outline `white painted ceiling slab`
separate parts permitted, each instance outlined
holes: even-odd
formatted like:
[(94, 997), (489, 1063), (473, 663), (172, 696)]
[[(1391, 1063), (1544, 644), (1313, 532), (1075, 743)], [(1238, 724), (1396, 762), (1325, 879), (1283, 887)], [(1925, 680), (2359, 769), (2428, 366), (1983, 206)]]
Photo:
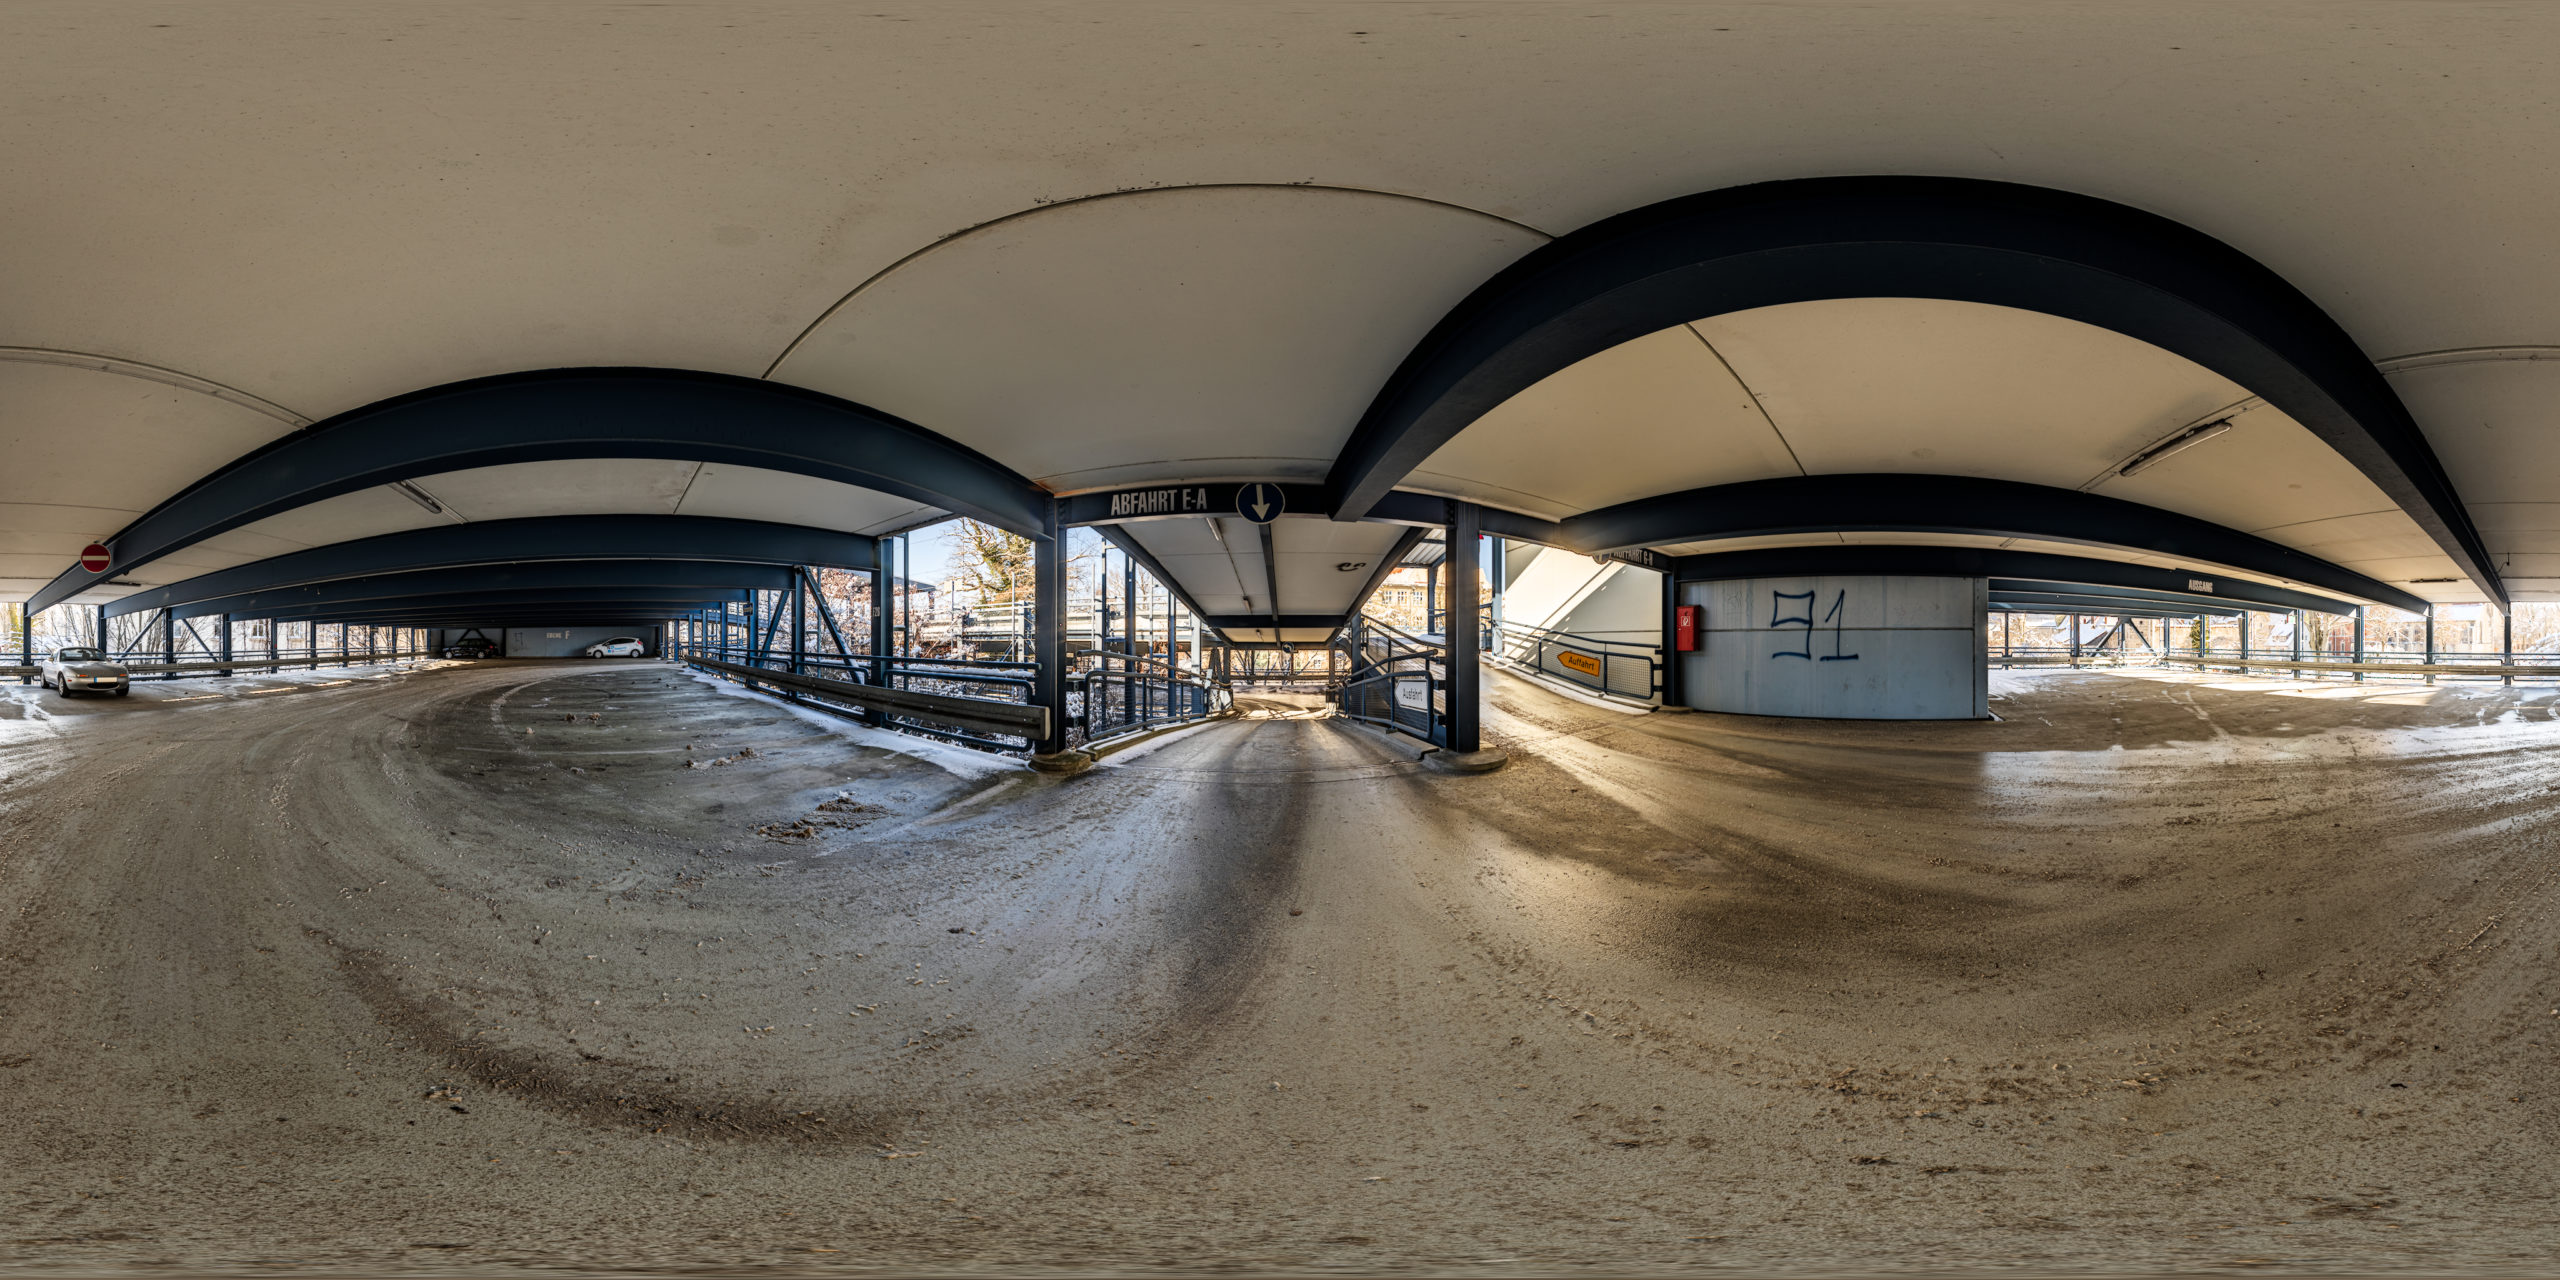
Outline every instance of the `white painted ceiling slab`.
[[(2124, 201), (2222, 238), (2294, 282), (2373, 356), (2560, 343), (2560, 255), (2535, 252), (2560, 201), (2560, 167), (2516, 161), (2548, 151), (2547, 51), (2560, 42), (2560, 10), (2374, 6), (2306, 40), (2300, 16), (2261, 6), (1766, 3), (1745, 9), (1632, 8), (1601, 21), (1549, 6), (1366, 8), (1355, 36), (1330, 8), (1090, 6), (1054, 13), (974, 0), (881, 16), (845, 9), (526, 6), (463, 0), (428, 11), (347, 8), (316, 24), (299, 5), (22, 2), (0, 43), (0, 345), (84, 352), (183, 371), (314, 418), (461, 377), (595, 363), (764, 373), (814, 324), (818, 330), (778, 374), (906, 414), (1067, 488), (1160, 477), (1317, 476), (1378, 383), (1448, 305), (1542, 237), (1671, 196), (1806, 174), (1923, 173), (2024, 182)], [(1777, 317), (1707, 332), (1770, 402), (1780, 433), (1801, 418), (1806, 469), (1964, 470), (1976, 463), (2079, 486), (2116, 461), (2103, 455), (2201, 396), (2137, 356), (2063, 376), (2075, 339), (2047, 331), (1968, 343), (1934, 319)], [(1547, 516), (1778, 466), (1703, 363), (1627, 352), (1616, 375), (1567, 370), (1432, 459), (1421, 485)], [(20, 582), (292, 424), (196, 391), (214, 410), (117, 390), (43, 391), (0, 368), (0, 584)], [(2394, 375), (2449, 468), (2488, 528), (2546, 530), (2525, 508), (2560, 503), (2551, 370), (2431, 366)], [(1609, 422), (1664, 445), (1638, 480), (1590, 447), (1538, 466), (1544, 435)], [(2233, 510), (2246, 447), (2233, 433), (2218, 478), (2162, 466), (2163, 504)], [(2288, 529), (2376, 510), (2296, 476), (2254, 518)], [(199, 564), (296, 542), (281, 525), (190, 553)], [(2413, 577), (2438, 576), (2387, 535), (2352, 543)], [(1869, 336), (1799, 355), (1789, 327)], [(89, 465), (110, 444), (126, 467)]]
[(855, 293), (781, 362), (776, 376), (909, 418), (974, 447), (1063, 492), (1148, 479), (1321, 478), (1375, 391), (1432, 324), (1485, 278), (1545, 239), (1498, 218), (1411, 198), (1325, 188), (1256, 186), (1145, 191), (1045, 208), (960, 235), (914, 257)]
[(1664, 492), (1802, 473), (1785, 441), (1715, 352), (1688, 327), (1676, 327), (1621, 344), (1539, 381), (1474, 423), (1426, 459), (1405, 487), (1553, 519)]
[(879, 491), (786, 472), (716, 463), (701, 465), (675, 510), (684, 515), (771, 521), (869, 535), (907, 528), (943, 514), (939, 509)]

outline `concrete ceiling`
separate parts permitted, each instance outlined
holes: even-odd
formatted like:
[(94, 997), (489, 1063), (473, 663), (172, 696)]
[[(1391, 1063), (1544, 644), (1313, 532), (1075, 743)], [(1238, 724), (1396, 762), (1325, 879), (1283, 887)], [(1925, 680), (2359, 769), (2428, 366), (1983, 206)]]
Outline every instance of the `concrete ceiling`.
[[(0, 592), (22, 597), (95, 540), (232, 458), (307, 422), (421, 387), (512, 370), (646, 364), (786, 379), (916, 419), (1063, 491), (1148, 479), (1316, 477), (1395, 364), (1459, 296), (1544, 239), (1652, 200), (1774, 178), (1916, 172), (2033, 183), (2119, 201), (2184, 222), (2261, 260), (2321, 304), (2392, 375), (2523, 599), (2560, 599), (2560, 369), (2560, 260), (2537, 250), (2560, 194), (2544, 65), (2560, 24), (2549, 7), (1914, 4), (1035, 6), (948, 0), (928, 7), (343, 6), (19, 3), (0, 13)], [(2088, 488), (2226, 522), (2396, 583), (2454, 574), (2414, 525), (2280, 413), (2243, 411), (2230, 434), (2130, 480), (2106, 478), (2131, 450), (2248, 395), (2163, 354), (2071, 323), (1954, 305), (1854, 299), (1713, 318), (1610, 351), (1531, 390), (1433, 458), (1421, 483), (1542, 515), (1728, 478), (1865, 468), (1994, 475)], [(665, 509), (678, 465), (639, 461), (556, 481), (466, 473), (418, 482), (456, 514)], [(881, 529), (916, 516), (879, 495), (708, 467), (672, 492), (680, 509)], [(447, 518), (381, 490), (273, 518), (152, 567), (155, 581), (289, 548)], [(2460, 581), (2411, 588), (2446, 601), (2477, 597)]]

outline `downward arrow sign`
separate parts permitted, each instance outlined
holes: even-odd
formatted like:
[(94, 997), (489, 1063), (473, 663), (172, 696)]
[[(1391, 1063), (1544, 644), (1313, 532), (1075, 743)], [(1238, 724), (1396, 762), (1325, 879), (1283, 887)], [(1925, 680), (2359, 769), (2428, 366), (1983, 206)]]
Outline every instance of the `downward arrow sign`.
[(1267, 502), (1258, 501), (1252, 504), (1255, 515), (1259, 519), (1266, 519), (1269, 507)]

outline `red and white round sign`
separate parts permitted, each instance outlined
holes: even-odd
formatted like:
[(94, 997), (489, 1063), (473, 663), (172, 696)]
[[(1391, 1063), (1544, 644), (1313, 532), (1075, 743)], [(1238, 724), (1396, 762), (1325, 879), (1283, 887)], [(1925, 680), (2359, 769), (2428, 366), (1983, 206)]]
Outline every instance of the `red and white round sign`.
[(86, 571), (93, 574), (106, 572), (111, 565), (111, 557), (107, 548), (102, 545), (92, 543), (83, 549), (80, 559), (81, 567)]

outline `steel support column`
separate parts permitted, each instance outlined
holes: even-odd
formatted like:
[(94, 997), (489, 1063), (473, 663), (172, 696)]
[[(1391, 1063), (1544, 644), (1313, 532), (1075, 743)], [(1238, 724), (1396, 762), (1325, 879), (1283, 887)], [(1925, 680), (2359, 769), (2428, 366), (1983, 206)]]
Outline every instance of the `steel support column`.
[[(2359, 606), (2353, 616), (2353, 661), (2359, 665), (2365, 661), (2366, 642), (2366, 625), (2367, 611), (2365, 607)], [(2365, 677), (2359, 669), (2353, 677), (2356, 682), (2361, 683)]]
[(1662, 706), (1685, 706), (1685, 691), (1682, 681), (1681, 655), (1677, 647), (1678, 583), (1676, 574), (1666, 572), (1661, 575), (1660, 593), (1662, 666), (1660, 676)]
[(1121, 677), (1121, 702), (1123, 723), (1135, 723), (1137, 719), (1137, 698), (1136, 665), (1138, 656), (1139, 610), (1137, 567), (1134, 559), (1123, 554), (1123, 598), (1126, 606), (1123, 624), (1123, 659)]
[[(2423, 645), (2424, 663), (2431, 665), (2436, 661), (2435, 607), (2431, 603), (2423, 614)], [(2425, 678), (2425, 683), (2432, 684), (2436, 681), (2433, 674), (2428, 674)]]
[(1480, 750), (1480, 680), (1478, 623), (1475, 602), (1479, 592), (1478, 543), (1480, 522), (1476, 504), (1452, 501), (1447, 529), (1447, 554), (1445, 558), (1450, 581), (1446, 643), (1448, 674), (1448, 750), (1458, 754), (1472, 753)]
[(1048, 733), (1033, 746), (1036, 755), (1053, 755), (1065, 750), (1067, 742), (1065, 656), (1065, 614), (1067, 599), (1065, 531), (1055, 528), (1053, 512), (1052, 537), (1034, 541), (1034, 602), (1033, 625), (1034, 697), (1050, 711)]
[(805, 569), (795, 567), (791, 585), (792, 596), (791, 615), (792, 647), (789, 670), (794, 675), (804, 674), (807, 643), (805, 601), (808, 589)]
[[(2502, 628), (2502, 640), (2501, 657), (2503, 666), (2512, 666), (2514, 662), (2513, 645), (2512, 606), (2501, 608)], [(2502, 684), (2511, 686), (2513, 682), (2512, 674), (2502, 675)]]
[[(883, 689), (891, 687), (890, 660), (892, 618), (890, 599), (890, 584), (893, 576), (887, 561), (890, 554), (889, 540), (884, 538), (877, 543), (871, 575), (871, 623), (869, 672), (872, 684)], [(886, 725), (888, 718), (885, 713), (874, 709), (865, 714), (872, 723)]]

